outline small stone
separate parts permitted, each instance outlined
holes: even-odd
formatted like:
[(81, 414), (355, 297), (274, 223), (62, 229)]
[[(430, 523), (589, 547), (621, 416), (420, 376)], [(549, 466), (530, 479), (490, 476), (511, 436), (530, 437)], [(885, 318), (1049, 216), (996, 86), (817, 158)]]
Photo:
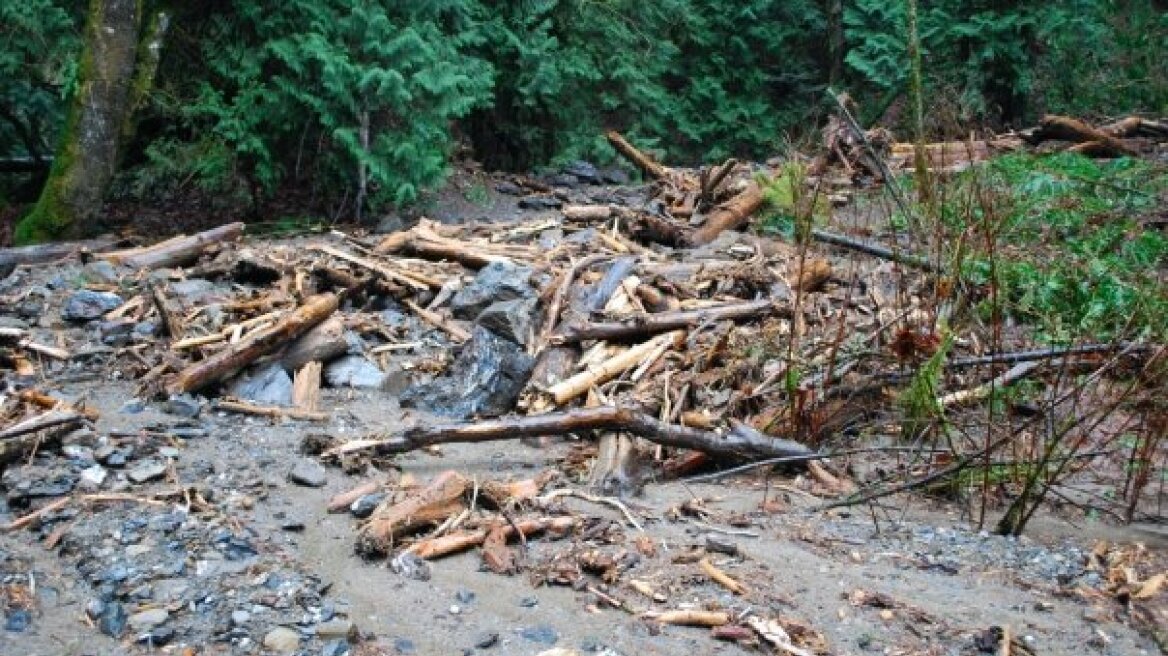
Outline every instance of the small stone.
[(123, 403), (119, 410), (120, 413), (125, 414), (138, 414), (144, 411), (146, 407), (146, 403), (142, 399), (138, 399), (131, 399)]
[(331, 387), (343, 387), (377, 389), (381, 387), (385, 379), (385, 374), (377, 365), (360, 355), (350, 355), (338, 359), (326, 365), (324, 372), (325, 379)]
[(293, 653), (299, 648), (300, 642), (300, 634), (293, 630), (285, 627), (276, 627), (268, 632), (263, 639), (263, 648), (280, 653)]
[(355, 518), (363, 519), (370, 516), (386, 497), (386, 493), (374, 493), (361, 496), (352, 503), (350, 507), (350, 512)]
[(247, 610), (236, 610), (231, 613), (231, 625), (235, 627), (245, 626), (249, 622), (251, 615)]
[(128, 620), (129, 625), (135, 632), (141, 632), (149, 630), (163, 623), (168, 619), (169, 615), (168, 611), (163, 608), (157, 608), (140, 612), (130, 616)]
[(297, 520), (287, 520), (281, 523), (280, 528), (285, 531), (294, 532), (299, 532), (304, 531), (306, 527), (303, 521)]
[(731, 556), (736, 556), (739, 552), (737, 544), (725, 537), (713, 534), (706, 534), (706, 550), (711, 552), (724, 554)]
[(536, 597), (524, 597), (520, 599), (519, 604), (521, 607), (530, 608), (537, 606), (539, 602)]
[(393, 571), (401, 576), (414, 580), (423, 581), (429, 581), (432, 575), (430, 566), (425, 560), (410, 552), (402, 552), (393, 558), (390, 564)]
[(316, 626), (316, 632), (319, 637), (323, 639), (343, 638), (351, 640), (355, 640), (358, 635), (358, 630), (356, 626), (352, 621), (343, 619), (334, 619), (329, 621), (323, 622)]
[(307, 460), (301, 460), (291, 469), (288, 475), (288, 480), (298, 485), (316, 488), (323, 487), (327, 482), (327, 473), (323, 466), (316, 462)]
[(95, 598), (88, 601), (86, 605), (85, 611), (88, 618), (95, 620), (102, 615), (106, 604), (100, 599)]
[(416, 648), (414, 642), (406, 638), (399, 637), (394, 639), (394, 649), (399, 654), (412, 654), (416, 653)]
[(84, 489), (95, 490), (100, 489), (107, 477), (108, 471), (100, 465), (94, 465), (81, 471), (78, 485)]
[(455, 592), (455, 598), (460, 604), (467, 605), (471, 603), (475, 600), (476, 596), (474, 592), (465, 589), (461, 589)]
[(138, 641), (154, 647), (160, 647), (169, 643), (174, 639), (176, 632), (174, 628), (167, 626), (163, 627), (158, 627), (152, 630)]
[(5, 630), (11, 632), (23, 632), (31, 625), (32, 617), (28, 611), (23, 609), (15, 609), (8, 612), (5, 622)]
[(164, 404), (163, 409), (166, 413), (184, 417), (192, 418), (197, 417), (201, 409), (201, 404), (192, 396), (188, 394), (181, 394), (177, 395), (172, 395)]
[(488, 649), (498, 644), (499, 640), (499, 633), (494, 631), (489, 631), (489, 632), (479, 635), (474, 642), (474, 647), (480, 649)]
[(459, 615), (461, 612), (461, 607), (457, 605), (451, 605), (447, 611), (452, 615)]
[(158, 461), (150, 461), (137, 466), (127, 472), (127, 478), (134, 483), (141, 484), (164, 476), (167, 470), (167, 465)]
[(551, 627), (546, 625), (531, 627), (526, 627), (520, 630), (520, 636), (527, 640), (538, 644), (553, 645), (558, 641), (559, 637), (555, 630)]
[(121, 306), (125, 301), (119, 296), (109, 292), (99, 292), (88, 290), (80, 290), (72, 295), (66, 302), (62, 312), (63, 319), (70, 321), (84, 322), (96, 320), (106, 313)]
[(116, 602), (111, 602), (104, 605), (100, 618), (98, 622), (99, 630), (104, 634), (116, 638), (120, 638), (125, 631), (127, 620), (127, 615), (125, 610), (122, 605)]
[(350, 648), (348, 642), (344, 640), (333, 640), (326, 643), (322, 649), (321, 656), (343, 656), (349, 653)]

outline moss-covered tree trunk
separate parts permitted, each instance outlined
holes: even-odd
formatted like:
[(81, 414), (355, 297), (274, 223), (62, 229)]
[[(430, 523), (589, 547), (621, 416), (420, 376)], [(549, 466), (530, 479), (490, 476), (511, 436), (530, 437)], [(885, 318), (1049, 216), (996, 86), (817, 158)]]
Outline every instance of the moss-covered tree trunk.
[(77, 84), (51, 171), (35, 207), (17, 226), (15, 238), (20, 244), (81, 236), (101, 208), (103, 197), (117, 167), (121, 149), (130, 131), (132, 112), (148, 90), (156, 68), (161, 35), (165, 27), (165, 15), (158, 13), (148, 27), (144, 25), (147, 10), (145, 0), (90, 0), (85, 29), (85, 41), (78, 72)]

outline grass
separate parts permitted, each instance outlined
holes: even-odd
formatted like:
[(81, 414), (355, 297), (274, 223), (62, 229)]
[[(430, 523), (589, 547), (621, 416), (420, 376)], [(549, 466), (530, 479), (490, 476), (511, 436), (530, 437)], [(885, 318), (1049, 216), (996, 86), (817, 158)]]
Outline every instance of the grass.
[[(1044, 340), (1059, 343), (1087, 336), (1105, 338), (1142, 336), (1162, 340), (1168, 337), (1168, 295), (1164, 290), (1165, 267), (1168, 262), (1168, 238), (1162, 230), (1141, 224), (1141, 219), (1159, 210), (1168, 191), (1168, 167), (1134, 159), (1102, 161), (1066, 153), (1048, 156), (1016, 154), (999, 157), (981, 168), (957, 179), (940, 214), (948, 234), (990, 230), (996, 243), (994, 260), (975, 251), (962, 267), (966, 280), (983, 286), (995, 282), (1006, 313), (1036, 326)], [(969, 197), (979, 194), (992, 202), (968, 203)]]

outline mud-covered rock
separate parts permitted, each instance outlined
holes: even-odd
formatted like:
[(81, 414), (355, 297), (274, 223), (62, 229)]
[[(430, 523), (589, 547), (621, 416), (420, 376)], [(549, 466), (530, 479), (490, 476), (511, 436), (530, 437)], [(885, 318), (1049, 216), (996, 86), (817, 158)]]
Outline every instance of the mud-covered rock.
[(497, 416), (511, 411), (534, 366), (534, 359), (513, 342), (500, 337), (481, 326), (476, 326), (469, 341), (465, 344), (447, 375), (407, 389), (401, 396), (401, 406), (425, 410), (443, 416), (461, 419), (477, 416)]
[(451, 299), (451, 307), (455, 317), (470, 320), (476, 319), (481, 312), (493, 303), (510, 300), (531, 298), (535, 297), (535, 291), (528, 282), (532, 272), (529, 268), (501, 262), (493, 262), (479, 271), (475, 278), (468, 284), (459, 290)]
[(124, 301), (121, 297), (110, 292), (100, 292), (89, 290), (80, 290), (71, 295), (66, 302), (62, 310), (62, 318), (68, 321), (83, 322), (96, 320), (106, 313), (122, 305)]
[(478, 316), (476, 323), (486, 328), (495, 334), (525, 347), (534, 335), (534, 328), (537, 312), (537, 298), (524, 298), (495, 302), (483, 310)]

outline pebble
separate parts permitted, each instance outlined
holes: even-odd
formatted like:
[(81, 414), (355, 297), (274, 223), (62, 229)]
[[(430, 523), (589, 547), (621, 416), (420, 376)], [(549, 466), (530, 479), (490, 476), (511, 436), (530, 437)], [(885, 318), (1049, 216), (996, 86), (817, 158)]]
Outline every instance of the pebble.
[(461, 589), (455, 592), (455, 598), (460, 604), (467, 605), (471, 603), (475, 600), (476, 596), (474, 592), (465, 589)]
[(269, 631), (265, 636), (262, 643), (265, 648), (280, 653), (293, 653), (299, 648), (300, 640), (300, 634), (293, 630), (285, 627), (276, 627)]
[(251, 615), (248, 611), (242, 610), (237, 610), (232, 612), (231, 617), (231, 624), (236, 627), (242, 626), (247, 624), (251, 617)]
[(160, 478), (166, 473), (167, 469), (166, 464), (156, 461), (151, 461), (138, 465), (126, 473), (129, 480), (137, 484), (142, 484), (155, 479)]
[(361, 519), (369, 517), (377, 507), (386, 497), (386, 493), (374, 493), (361, 496), (352, 503), (350, 507), (350, 513), (355, 517)]
[(166, 645), (174, 639), (176, 632), (174, 628), (168, 626), (166, 627), (157, 627), (141, 638), (139, 642), (155, 647), (160, 647)]
[(347, 641), (343, 640), (333, 640), (326, 643), (322, 649), (321, 656), (343, 656), (349, 653), (349, 645)]
[(406, 578), (421, 581), (428, 581), (431, 577), (431, 569), (429, 564), (425, 560), (410, 552), (402, 552), (393, 558), (390, 564), (394, 572)]
[(88, 290), (80, 290), (69, 297), (62, 311), (62, 318), (68, 321), (88, 322), (97, 319), (106, 313), (122, 305), (125, 301), (119, 296), (109, 292), (99, 292)]
[(327, 481), (327, 473), (323, 466), (313, 461), (305, 460), (301, 460), (291, 469), (288, 475), (288, 480), (294, 483), (302, 486), (318, 488), (324, 486)]
[(104, 605), (98, 624), (100, 631), (104, 634), (116, 638), (120, 638), (125, 631), (127, 620), (127, 615), (125, 610), (122, 605), (116, 602), (112, 602)]
[(474, 647), (480, 649), (488, 649), (498, 644), (499, 640), (499, 632), (491, 631), (480, 635), (475, 639)]
[(192, 396), (188, 394), (182, 394), (178, 395), (172, 395), (163, 406), (163, 411), (169, 414), (183, 417), (192, 418), (197, 417), (201, 410), (201, 404)]
[(555, 630), (551, 627), (546, 625), (541, 625), (533, 627), (526, 627), (520, 630), (520, 636), (527, 640), (538, 644), (553, 645), (558, 641), (559, 637)]
[(524, 597), (520, 599), (519, 604), (521, 607), (530, 608), (537, 606), (539, 602), (537, 597)]
[(155, 627), (163, 623), (168, 619), (169, 615), (168, 611), (163, 608), (157, 608), (135, 613), (128, 618), (128, 623), (131, 628), (138, 632), (146, 631)]
[(31, 624), (32, 618), (30, 613), (26, 610), (22, 609), (16, 609), (8, 612), (5, 622), (5, 630), (11, 632), (24, 632)]
[(412, 654), (416, 653), (416, 648), (414, 642), (408, 639), (399, 637), (394, 639), (394, 648), (397, 653), (402, 654)]
[(84, 488), (93, 490), (100, 489), (107, 477), (108, 471), (100, 465), (94, 465), (81, 471), (78, 485)]

